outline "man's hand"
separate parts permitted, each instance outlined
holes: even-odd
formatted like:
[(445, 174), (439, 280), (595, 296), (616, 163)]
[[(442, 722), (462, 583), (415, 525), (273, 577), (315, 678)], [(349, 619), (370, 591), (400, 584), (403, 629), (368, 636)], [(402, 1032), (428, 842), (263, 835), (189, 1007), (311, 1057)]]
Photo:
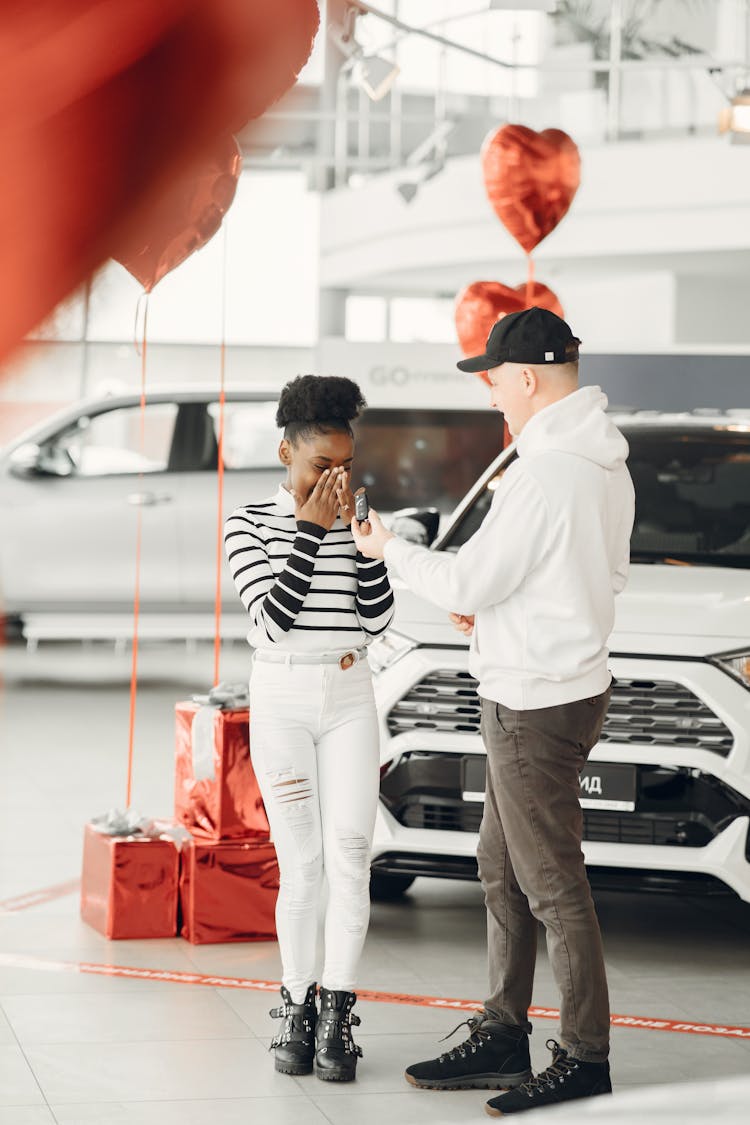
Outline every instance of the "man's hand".
[(295, 516), (297, 520), (302, 520), (315, 524), (328, 530), (332, 528), (339, 511), (339, 502), (337, 494), (342, 469), (324, 470), (319, 478), (309, 497), (306, 501), (291, 489), (290, 491), (295, 501)]
[(358, 550), (366, 557), (372, 559), (384, 559), (385, 544), (395, 536), (383, 524), (377, 512), (371, 508), (369, 512), (369, 519), (360, 523), (354, 518), (351, 525), (354, 540)]
[(474, 631), (475, 615), (464, 615), (452, 613), (449, 616), (452, 623), (457, 630), (467, 637), (471, 637)]

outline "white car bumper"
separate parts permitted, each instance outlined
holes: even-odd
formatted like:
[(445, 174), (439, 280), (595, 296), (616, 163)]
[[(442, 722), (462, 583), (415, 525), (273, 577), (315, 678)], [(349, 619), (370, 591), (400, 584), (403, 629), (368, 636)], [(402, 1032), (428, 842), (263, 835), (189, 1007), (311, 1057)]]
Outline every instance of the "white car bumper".
[[(603, 741), (593, 750), (589, 761), (629, 763), (641, 769), (663, 768), (708, 787), (727, 800), (730, 811), (717, 817), (710, 840), (701, 846), (663, 843), (629, 843), (584, 839), (584, 854), (589, 868), (617, 869), (623, 872), (663, 873), (671, 878), (704, 876), (718, 881), (750, 903), (750, 693), (715, 666), (703, 660), (674, 660), (621, 656), (609, 661), (616, 680), (626, 684), (678, 684), (707, 709), (703, 733), (684, 717), (687, 712), (675, 712), (674, 728), (641, 743), (637, 730), (629, 741)], [(449, 730), (432, 716), (426, 703), (424, 718), (415, 713), (415, 728), (394, 733), (388, 721), (392, 709), (418, 684), (441, 670), (466, 674), (466, 652), (459, 649), (417, 648), (375, 678), (382, 729), (381, 763), (397, 765), (405, 755), (481, 755), (484, 751), (479, 734), (469, 729)], [(410, 827), (391, 801), (381, 799), (373, 849), (374, 869), (472, 878), (477, 842), (476, 830), (452, 831), (444, 828)], [(718, 750), (711, 724), (716, 718), (725, 737)], [(472, 823), (478, 822), (482, 803), (473, 801)], [(471, 722), (458, 715), (456, 727), (471, 727)]]

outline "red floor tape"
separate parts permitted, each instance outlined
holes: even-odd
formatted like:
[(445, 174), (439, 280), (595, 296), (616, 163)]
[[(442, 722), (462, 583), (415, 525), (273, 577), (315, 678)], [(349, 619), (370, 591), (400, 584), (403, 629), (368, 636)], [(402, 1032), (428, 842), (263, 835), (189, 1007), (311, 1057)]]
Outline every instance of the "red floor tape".
[[(84, 962), (57, 961), (23, 955), (0, 953), (0, 966), (41, 970), (70, 972), (173, 983), (276, 993), (279, 988), (279, 982), (161, 969), (155, 969)], [(612, 1026), (687, 1034), (692, 1034), (750, 1040), (750, 1027), (730, 1026), (622, 1015), (611, 1015)], [(474, 1011), (482, 1008), (482, 1003), (476, 1000), (454, 999), (358, 989), (357, 994), (361, 1001), (409, 1005), (461, 1011)], [(529, 1018), (558, 1020), (560, 1010), (533, 1006), (529, 1011)]]
[(76, 878), (68, 881), (0, 901), (0, 913), (16, 912), (34, 907), (54, 900), (76, 892), (80, 889), (80, 879)]

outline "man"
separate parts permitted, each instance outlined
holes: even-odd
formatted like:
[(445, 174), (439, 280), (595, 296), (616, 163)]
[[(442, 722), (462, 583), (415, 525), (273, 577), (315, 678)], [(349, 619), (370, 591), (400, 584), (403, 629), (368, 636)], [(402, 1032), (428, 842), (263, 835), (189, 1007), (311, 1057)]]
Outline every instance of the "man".
[[(461, 371), (489, 371), (492, 406), (502, 412), (517, 443), (518, 459), (506, 469), (481, 528), (453, 557), (404, 542), (387, 531), (374, 511), (367, 536), (354, 524), (356, 545), (367, 557), (382, 558), (414, 590), (450, 612), (455, 626), (471, 639), (469, 667), (478, 680), (482, 707), (482, 735), (487, 754), (487, 786), (477, 859), (487, 907), (490, 992), (483, 1011), (469, 1020), (469, 1039), (438, 1058), (408, 1067), (406, 1077), (412, 1085), (434, 1089), (483, 1088), (508, 1090), (486, 1104), (489, 1115), (503, 1115), (569, 1099), (609, 1093), (609, 1004), (601, 938), (581, 850), (580, 773), (601, 732), (611, 691), (607, 644), (614, 620), (614, 595), (626, 585), (635, 496), (626, 464), (628, 443), (604, 413), (608, 401), (598, 387), (578, 387), (578, 339), (562, 319), (543, 309), (533, 308), (506, 316), (492, 328), (484, 354), (458, 363)], [(552, 1064), (534, 1079), (530, 1068), (528, 1008), (531, 1002), (539, 921), (545, 926), (550, 962), (561, 997), (560, 1044), (551, 1039)]]

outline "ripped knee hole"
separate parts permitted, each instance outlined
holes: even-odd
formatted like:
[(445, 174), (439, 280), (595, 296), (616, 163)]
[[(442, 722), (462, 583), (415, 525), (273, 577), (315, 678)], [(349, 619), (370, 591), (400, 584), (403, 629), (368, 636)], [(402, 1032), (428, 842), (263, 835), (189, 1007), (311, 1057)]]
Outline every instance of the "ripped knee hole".
[(360, 834), (340, 834), (339, 839), (342, 855), (354, 865), (360, 867), (369, 867), (370, 855), (370, 846), (368, 840)]
[(280, 804), (291, 804), (307, 801), (312, 795), (312, 785), (309, 778), (299, 775), (292, 769), (281, 772), (273, 772), (268, 775), (275, 800)]

